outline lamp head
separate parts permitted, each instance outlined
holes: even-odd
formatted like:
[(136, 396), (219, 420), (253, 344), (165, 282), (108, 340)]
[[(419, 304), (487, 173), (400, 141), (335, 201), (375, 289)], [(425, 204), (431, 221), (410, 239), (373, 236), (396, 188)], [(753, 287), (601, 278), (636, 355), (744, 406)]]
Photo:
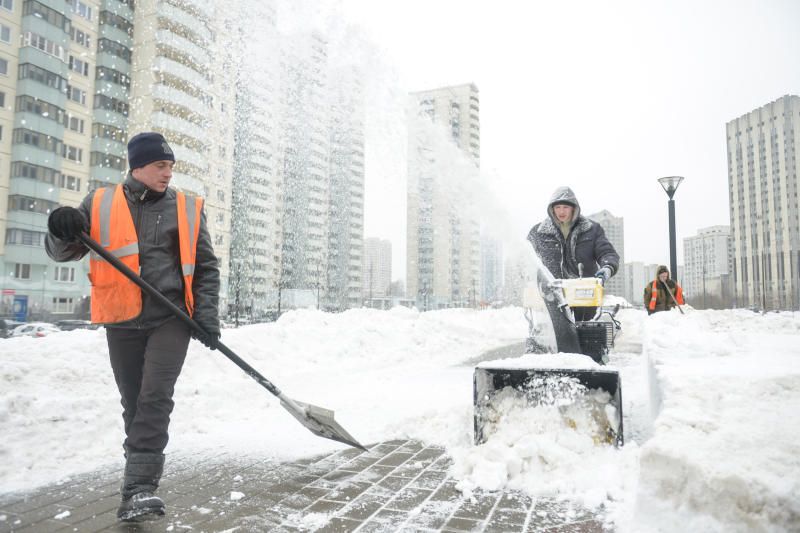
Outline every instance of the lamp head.
[(684, 178), (680, 176), (671, 176), (667, 177), (663, 177), (658, 179), (658, 181), (668, 195), (670, 199), (672, 199), (678, 187)]

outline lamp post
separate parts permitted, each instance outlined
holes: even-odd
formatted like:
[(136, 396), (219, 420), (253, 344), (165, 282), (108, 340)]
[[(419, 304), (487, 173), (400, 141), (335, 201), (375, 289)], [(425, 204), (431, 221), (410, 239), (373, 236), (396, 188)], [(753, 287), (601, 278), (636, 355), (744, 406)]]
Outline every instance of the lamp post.
[(669, 215), (670, 258), (670, 274), (672, 278), (677, 281), (678, 277), (677, 270), (676, 245), (675, 216), (675, 209), (673, 197), (678, 187), (684, 178), (680, 176), (670, 176), (657, 179), (669, 197), (668, 207)]

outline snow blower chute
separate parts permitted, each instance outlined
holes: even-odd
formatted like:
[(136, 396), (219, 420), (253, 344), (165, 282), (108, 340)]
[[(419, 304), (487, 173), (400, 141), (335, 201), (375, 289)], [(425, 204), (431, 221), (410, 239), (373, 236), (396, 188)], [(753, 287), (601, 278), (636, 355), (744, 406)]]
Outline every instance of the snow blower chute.
[[(525, 344), (525, 354), (542, 354), (486, 363), (475, 368), (473, 384), (475, 444), (483, 443), (502, 420), (503, 413), (498, 410), (498, 402), (511, 392), (530, 406), (552, 406), (565, 413), (568, 405), (578, 405), (589, 412), (599, 428), (594, 434), (595, 443), (623, 444), (622, 404), (621, 380), (618, 371), (604, 366), (620, 325), (615, 318), (618, 307), (611, 311), (603, 310), (603, 285), (596, 277), (558, 280), (535, 257), (538, 269), (537, 282), (526, 287), (524, 298), (525, 315), (529, 324), (529, 334)], [(576, 320), (575, 315), (584, 316), (588, 308), (597, 308), (596, 312), (586, 320)], [(564, 354), (581, 354), (589, 357), (572, 357)], [(574, 426), (574, 422), (566, 416), (566, 424)], [(556, 352), (563, 355), (547, 356)]]

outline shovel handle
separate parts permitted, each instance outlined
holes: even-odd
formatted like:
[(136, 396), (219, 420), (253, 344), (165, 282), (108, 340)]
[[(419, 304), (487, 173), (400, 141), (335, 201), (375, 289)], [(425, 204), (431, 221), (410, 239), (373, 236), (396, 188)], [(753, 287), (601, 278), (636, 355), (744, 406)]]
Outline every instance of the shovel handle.
[[(181, 309), (139, 276), (120, 260), (109, 252), (87, 234), (82, 231), (78, 238), (81, 242), (113, 266), (150, 296), (165, 306), (179, 319), (188, 325), (190, 329), (198, 333), (208, 336), (204, 329)], [(272, 383), (220, 341), (218, 341), (216, 348), (232, 361), (251, 377), (259, 383), (275, 396), (281, 397), (281, 391)]]
[(679, 310), (681, 314), (685, 314), (680, 305), (677, 301), (675, 297), (670, 290), (666, 283), (662, 281), (662, 283), (664, 286), (665, 290), (670, 296), (672, 300), (675, 304), (676, 306)]

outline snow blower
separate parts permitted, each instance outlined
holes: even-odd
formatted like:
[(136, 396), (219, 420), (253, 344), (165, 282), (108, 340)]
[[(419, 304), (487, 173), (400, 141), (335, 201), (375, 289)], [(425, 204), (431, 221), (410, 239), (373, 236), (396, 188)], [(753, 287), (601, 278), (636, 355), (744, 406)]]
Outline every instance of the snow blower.
[[(474, 439), (476, 444), (482, 444), (494, 430), (502, 415), (498, 410), (498, 401), (512, 392), (531, 406), (556, 406), (564, 413), (567, 405), (577, 404), (590, 411), (600, 429), (594, 433), (595, 443), (623, 444), (622, 397), (620, 376), (616, 370), (602, 367), (609, 361), (607, 355), (621, 326), (615, 318), (619, 305), (611, 311), (603, 310), (603, 284), (598, 278), (555, 279), (534, 254), (537, 265), (537, 282), (525, 288), (524, 299), (525, 315), (529, 325), (529, 334), (525, 344), (525, 354), (544, 354), (540, 357), (527, 355), (520, 358), (477, 365), (473, 378), (474, 424)], [(575, 321), (576, 312), (583, 317), (589, 308), (596, 308), (596, 312), (586, 320)], [(583, 357), (547, 356), (554, 353), (581, 354), (591, 359)], [(574, 428), (574, 424), (567, 416), (566, 423)]]

